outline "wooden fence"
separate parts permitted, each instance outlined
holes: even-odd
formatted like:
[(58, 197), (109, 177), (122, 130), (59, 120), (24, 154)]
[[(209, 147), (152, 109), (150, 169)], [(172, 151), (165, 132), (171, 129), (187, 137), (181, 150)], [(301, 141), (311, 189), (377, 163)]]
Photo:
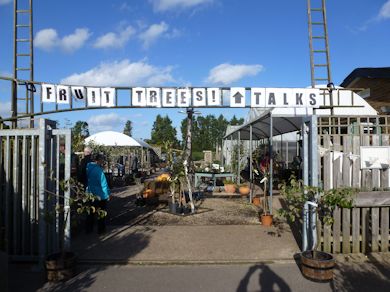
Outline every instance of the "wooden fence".
[[(370, 193), (361, 193), (366, 196), (366, 200), (357, 200), (354, 208), (350, 209), (343, 209), (337, 208), (333, 213), (334, 222), (331, 226), (323, 224), (319, 219), (317, 222), (317, 231), (319, 242), (318, 249), (324, 251), (334, 253), (358, 253), (381, 252), (389, 252), (389, 237), (390, 233), (389, 224), (390, 207), (389, 209), (390, 192), (372, 192)], [(382, 202), (378, 202), (376, 194), (382, 198)]]
[(390, 117), (377, 117), (371, 118), (331, 117), (319, 118), (318, 125), (318, 144), (320, 148), (319, 155), (320, 177), (325, 190), (341, 187), (352, 187), (367, 190), (387, 189), (390, 187), (389, 168), (384, 167), (381, 169), (361, 169), (361, 159), (360, 146), (390, 146)]
[[(376, 116), (374, 117), (321, 117), (318, 121), (318, 144), (320, 148), (319, 155), (319, 172), (323, 187), (326, 190), (342, 187), (351, 187), (366, 190), (385, 190), (390, 189), (389, 168), (385, 166), (381, 169), (375, 168), (361, 168), (361, 146), (390, 146), (390, 116)], [(319, 242), (318, 249), (328, 252), (337, 253), (389, 252), (389, 220), (390, 192), (370, 192), (361, 194), (366, 197), (356, 199), (353, 209), (336, 209), (333, 214), (334, 222), (331, 226), (325, 225), (318, 219), (317, 228)]]

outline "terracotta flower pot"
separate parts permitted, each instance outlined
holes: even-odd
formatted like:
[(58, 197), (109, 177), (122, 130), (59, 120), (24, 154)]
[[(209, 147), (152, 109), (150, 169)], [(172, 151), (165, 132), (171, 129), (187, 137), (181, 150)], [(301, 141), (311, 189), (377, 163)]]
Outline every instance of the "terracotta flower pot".
[(247, 186), (240, 186), (239, 189), (240, 194), (243, 196), (247, 196), (250, 192), (250, 188)]
[(254, 197), (252, 201), (252, 203), (256, 206), (261, 206), (261, 198), (259, 197)]
[(233, 184), (225, 184), (224, 187), (225, 187), (225, 191), (228, 193), (235, 193), (236, 189), (236, 186)]
[(260, 217), (261, 222), (263, 226), (271, 226), (273, 221), (273, 215), (267, 214), (262, 214)]
[(47, 280), (50, 282), (64, 281), (69, 279), (73, 277), (76, 262), (76, 258), (73, 252), (65, 252), (63, 253), (58, 253), (52, 254), (48, 256), (45, 263), (46, 269)]

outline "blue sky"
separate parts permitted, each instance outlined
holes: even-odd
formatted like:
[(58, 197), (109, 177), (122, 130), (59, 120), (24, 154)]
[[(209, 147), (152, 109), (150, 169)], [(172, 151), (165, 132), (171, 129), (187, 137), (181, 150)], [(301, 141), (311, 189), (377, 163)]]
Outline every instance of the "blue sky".
[[(148, 86), (237, 86), (260, 87), (305, 87), (310, 85), (310, 72), (306, 1), (281, 0), (277, 1), (253, 0), (165, 0), (59, 1), (40, 0), (34, 2), (35, 80), (47, 82), (89, 85), (101, 80), (97, 85)], [(327, 0), (327, 9), (332, 75), (335, 84), (339, 84), (355, 67), (390, 67), (390, 0), (347, 0), (341, 1)], [(63, 125), (68, 121), (86, 120), (90, 125), (91, 132), (110, 129), (122, 131), (126, 119), (133, 120), (134, 137), (149, 138), (152, 125), (157, 114), (168, 114), (178, 128), (183, 117), (176, 109), (133, 109), (121, 110), (105, 109), (52, 115), (48, 117), (57, 120)], [(12, 71), (13, 7), (11, 0), (0, 0), (0, 75), (10, 75)], [(0, 116), (8, 116), (10, 103), (8, 85), (0, 82)], [(240, 109), (202, 110), (203, 114), (223, 114), (229, 119), (234, 115), (245, 117), (248, 111)]]

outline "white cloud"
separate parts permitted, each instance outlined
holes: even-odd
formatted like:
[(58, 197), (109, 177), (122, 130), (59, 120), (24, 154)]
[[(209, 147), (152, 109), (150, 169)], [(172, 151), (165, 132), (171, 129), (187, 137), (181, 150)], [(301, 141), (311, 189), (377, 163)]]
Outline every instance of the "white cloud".
[(57, 33), (55, 29), (50, 28), (48, 29), (44, 29), (37, 32), (34, 39), (34, 45), (38, 48), (48, 51), (52, 50), (55, 47), (59, 45), (60, 40)]
[(240, 64), (234, 65), (226, 63), (223, 63), (211, 69), (207, 78), (206, 81), (207, 82), (215, 84), (221, 84), (226, 85), (233, 82), (237, 81), (247, 76), (254, 76), (263, 70), (263, 66), (258, 64), (252, 65), (248, 65)]
[(4, 102), (0, 101), (0, 117), (4, 118), (6, 117), (10, 117), (11, 115), (11, 102)]
[(378, 17), (380, 19), (389, 19), (390, 17), (390, 0), (389, 0), (385, 3), (384, 3), (379, 12)]
[(55, 48), (59, 48), (66, 52), (73, 52), (81, 48), (89, 38), (91, 34), (87, 28), (78, 28), (71, 34), (65, 36), (61, 39), (58, 35), (57, 31), (52, 28), (47, 28), (49, 29), (44, 29), (37, 32), (34, 39), (34, 44), (36, 47), (46, 51), (50, 51)]
[(130, 5), (126, 2), (124, 2), (120, 5), (119, 10), (122, 11), (130, 11), (132, 10)]
[(89, 38), (91, 34), (88, 29), (84, 28), (77, 28), (74, 33), (66, 36), (62, 39), (60, 44), (63, 49), (67, 52), (72, 52), (81, 48), (88, 39)]
[(142, 33), (139, 36), (139, 37), (143, 43), (144, 48), (147, 48), (159, 38), (163, 36), (168, 32), (169, 28), (169, 26), (164, 22), (159, 23), (161, 24), (153, 24), (147, 29)]
[(87, 120), (89, 127), (90, 133), (92, 134), (103, 131), (108, 131), (110, 130), (122, 132), (125, 125), (126, 121), (130, 119), (133, 123), (133, 132), (140, 132), (145, 135), (145, 127), (150, 127), (150, 123), (147, 121), (138, 121), (139, 118), (142, 117), (142, 114), (120, 115), (114, 112), (107, 113), (96, 115), (91, 117)]
[(168, 11), (171, 10), (181, 10), (188, 9), (196, 7), (207, 4), (211, 3), (215, 0), (149, 0), (152, 4), (155, 11), (162, 12)]
[(92, 117), (88, 119), (88, 125), (91, 132), (92, 133), (103, 131), (114, 130), (112, 129), (123, 127), (127, 119), (126, 117), (118, 115), (118, 114), (111, 112), (113, 113), (97, 115)]
[(161, 67), (157, 67), (147, 63), (145, 60), (131, 63), (128, 59), (125, 59), (120, 61), (109, 62), (103, 63), (83, 73), (76, 73), (61, 80), (61, 83), (65, 84), (84, 85), (107, 86), (120, 86), (124, 85), (129, 86), (157, 86), (169, 83), (175, 82), (175, 81), (171, 74), (172, 68), (171, 66)]
[(105, 34), (97, 39), (93, 46), (96, 48), (120, 48), (124, 46), (128, 41), (135, 33), (135, 29), (131, 26), (128, 26), (120, 32), (118, 33), (110, 32)]
[(0, 0), (0, 5), (4, 5), (8, 4), (12, 2), (12, 0)]

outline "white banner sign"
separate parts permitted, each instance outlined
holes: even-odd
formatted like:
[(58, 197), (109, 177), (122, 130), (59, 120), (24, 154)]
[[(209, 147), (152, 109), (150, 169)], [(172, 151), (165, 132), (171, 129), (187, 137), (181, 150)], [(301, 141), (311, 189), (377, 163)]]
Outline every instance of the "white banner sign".
[[(276, 108), (290, 107), (295, 108), (317, 108), (324, 105), (324, 97), (320, 89), (306, 88), (255, 88), (233, 87), (229, 89), (213, 88), (179, 88), (135, 87), (131, 89), (131, 106), (138, 107), (213, 107), (228, 106), (241, 108), (245, 107)], [(112, 107), (116, 105), (116, 89), (109, 87), (104, 88), (96, 87), (71, 86), (47, 84), (41, 84), (41, 98), (43, 103), (48, 103), (69, 104), (72, 98), (77, 101), (87, 102), (87, 107)], [(224, 104), (223, 95), (230, 100)]]

